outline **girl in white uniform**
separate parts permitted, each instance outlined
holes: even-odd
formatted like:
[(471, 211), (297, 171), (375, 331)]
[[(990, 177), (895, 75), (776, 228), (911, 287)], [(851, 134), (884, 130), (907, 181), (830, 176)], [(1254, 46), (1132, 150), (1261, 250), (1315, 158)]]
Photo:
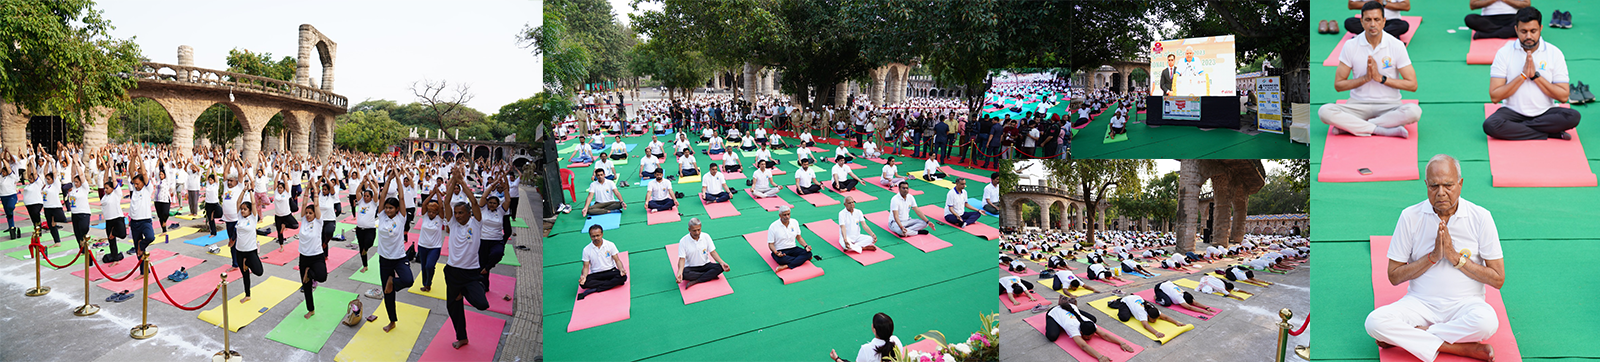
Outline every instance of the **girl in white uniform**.
[[(380, 187), (379, 199), (383, 200), (383, 209), (377, 216), (376, 224), (379, 241), (379, 278), (384, 282), (383, 299), (390, 322), (382, 329), (388, 333), (395, 327), (398, 320), (395, 303), (395, 293), (411, 286), (415, 281), (407, 259), (405, 218), (402, 214), (402, 202), (388, 193), (388, 187)], [(394, 171), (390, 171), (386, 179), (393, 180)]]
[(328, 241), (321, 230), (324, 226), (319, 217), (319, 206), (315, 198), (308, 195), (305, 201), (305, 206), (301, 211), (298, 221), (301, 225), (300, 231), (297, 235), (299, 243), (298, 250), (300, 254), (299, 263), (302, 284), (300, 289), (304, 296), (308, 311), (304, 316), (307, 320), (315, 314), (313, 291), (316, 283), (325, 282), (327, 278), (326, 253)]
[[(241, 268), (243, 283), (245, 290), (241, 302), (248, 302), (251, 297), (251, 285), (250, 278), (251, 274), (262, 277), (264, 270), (258, 254), (258, 244), (253, 237), (247, 237), (243, 243), (233, 239), (229, 241), (233, 263)], [(258, 223), (258, 210), (250, 200), (254, 200), (254, 192), (246, 191), (250, 196), (237, 198), (237, 207), (240, 217), (234, 224), (235, 233), (241, 235), (253, 235)]]
[(443, 203), (445, 199), (443, 184), (433, 189), (424, 203), (419, 221), (421, 226), (417, 243), (417, 258), (421, 265), (421, 291), (426, 292), (431, 291), (434, 273), (444, 240), (445, 210)]
[[(886, 358), (895, 358), (898, 351), (904, 348), (901, 342), (897, 337), (893, 336), (894, 324), (891, 318), (883, 313), (878, 313), (873, 316), (872, 330), (875, 338), (859, 347), (856, 362), (873, 362), (880, 361)], [(840, 358), (835, 350), (830, 350), (830, 357), (833, 362), (849, 362)]]

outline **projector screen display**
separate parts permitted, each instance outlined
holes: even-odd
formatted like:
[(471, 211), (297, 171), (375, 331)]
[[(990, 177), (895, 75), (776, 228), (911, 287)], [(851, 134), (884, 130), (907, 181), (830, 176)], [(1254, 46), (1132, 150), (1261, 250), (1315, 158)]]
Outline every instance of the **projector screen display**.
[(1151, 58), (1151, 96), (1236, 96), (1235, 74), (1236, 66), (1234, 39), (1232, 35), (1159, 41), (1153, 43), (1150, 50)]

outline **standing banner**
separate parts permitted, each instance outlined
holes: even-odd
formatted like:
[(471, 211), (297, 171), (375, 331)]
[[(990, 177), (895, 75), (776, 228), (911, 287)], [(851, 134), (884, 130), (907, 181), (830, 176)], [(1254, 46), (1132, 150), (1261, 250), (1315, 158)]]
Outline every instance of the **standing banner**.
[(1201, 97), (1194, 96), (1194, 97), (1169, 96), (1161, 98), (1163, 102), (1162, 109), (1162, 119), (1189, 120), (1200, 120), (1201, 114)]
[(1280, 77), (1276, 76), (1256, 78), (1256, 89), (1254, 93), (1258, 110), (1258, 127), (1260, 131), (1283, 134), (1281, 102)]

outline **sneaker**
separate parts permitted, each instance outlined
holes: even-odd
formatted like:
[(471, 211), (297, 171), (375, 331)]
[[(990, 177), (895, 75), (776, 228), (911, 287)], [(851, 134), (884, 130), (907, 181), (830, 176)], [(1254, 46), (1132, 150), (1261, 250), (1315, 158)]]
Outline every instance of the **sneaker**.
[(363, 295), (369, 298), (375, 299), (379, 299), (383, 298), (383, 294), (381, 293), (380, 289), (376, 288), (372, 288), (367, 291)]
[(1582, 98), (1585, 103), (1592, 102), (1597, 98), (1592, 92), (1589, 84), (1581, 84), (1580, 86), (1583, 96)]
[(1562, 11), (1558, 10), (1554, 10), (1551, 15), (1549, 26), (1553, 28), (1562, 28)]
[(1573, 82), (1570, 88), (1569, 97), (1569, 103), (1574, 104), (1580, 104), (1584, 103), (1584, 96), (1583, 91), (1584, 83), (1580, 82)]
[(1572, 27), (1572, 14), (1569, 10), (1565, 12), (1562, 12), (1562, 28), (1571, 29)]

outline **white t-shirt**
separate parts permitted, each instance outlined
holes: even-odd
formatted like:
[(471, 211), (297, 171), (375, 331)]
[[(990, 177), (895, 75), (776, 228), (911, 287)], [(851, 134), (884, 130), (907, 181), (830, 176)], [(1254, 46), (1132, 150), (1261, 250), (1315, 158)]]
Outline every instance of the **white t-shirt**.
[(853, 211), (842, 209), (838, 214), (838, 223), (845, 237), (849, 238), (861, 235), (860, 224), (865, 220), (863, 212), (858, 208)]
[(300, 223), (300, 229), (297, 235), (299, 242), (298, 250), (302, 256), (313, 256), (322, 254), (326, 251), (322, 247), (322, 231), (323, 224), (317, 220), (307, 220), (298, 215), (296, 217)]
[(102, 204), (102, 220), (109, 220), (124, 217), (124, 213), (121, 207), (122, 193), (123, 191), (119, 188), (114, 188), (108, 193), (102, 196), (101, 200)]
[(1143, 306), (1144, 301), (1142, 297), (1137, 295), (1129, 295), (1120, 299), (1126, 304), (1134, 319), (1148, 322), (1149, 317)]
[[(1346, 41), (1339, 55), (1339, 62), (1350, 67), (1352, 79), (1363, 77), (1367, 74), (1367, 59), (1370, 55), (1379, 65), (1379, 73), (1392, 79), (1398, 79), (1398, 69), (1411, 65), (1408, 52), (1404, 44), (1388, 33), (1381, 33), (1381, 42), (1375, 47), (1371, 45), (1364, 36), (1359, 36)], [(1377, 82), (1368, 82), (1349, 91), (1350, 102), (1398, 102), (1401, 98), (1399, 90)]]
[[(1383, 9), (1386, 20), (1391, 19), (1400, 19), (1402, 18), (1400, 10), (1394, 10), (1386, 7)], [(1405, 2), (1408, 0), (1388, 0), (1387, 3), (1396, 3)]]
[[(1498, 49), (1491, 67), (1491, 77), (1514, 81), (1525, 82), (1510, 96), (1502, 101), (1503, 106), (1511, 109), (1524, 116), (1532, 117), (1540, 115), (1555, 106), (1555, 102), (1538, 87), (1535, 82), (1526, 80), (1518, 76), (1523, 71), (1528, 55), (1522, 48), (1519, 41), (1508, 41), (1505, 45)], [(1532, 53), (1536, 71), (1540, 76), (1552, 83), (1569, 83), (1568, 71), (1563, 52), (1553, 45), (1541, 39), (1541, 45)]]
[(4, 176), (0, 176), (0, 196), (11, 196), (18, 193), (18, 189), (16, 185), (20, 177), (20, 174), (14, 172), (9, 175)]
[(998, 188), (995, 184), (991, 183), (984, 187), (983, 194), (984, 201), (997, 205), (1001, 204)]
[(669, 199), (673, 197), (673, 190), (670, 181), (663, 179), (661, 180), (651, 180), (647, 185), (648, 200), (651, 201)]
[(614, 194), (615, 188), (614, 183), (609, 180), (603, 179), (599, 181), (592, 181), (587, 191), (593, 195), (596, 203), (601, 203), (617, 201), (616, 195)]
[(930, 175), (938, 171), (940, 163), (934, 159), (931, 158), (924, 161), (924, 175)]
[(402, 211), (392, 218), (385, 213), (380, 213), (377, 217), (377, 228), (378, 250), (379, 254), (382, 258), (391, 260), (400, 259), (405, 256), (406, 233), (405, 226), (405, 216)]
[(154, 186), (147, 184), (143, 190), (137, 189), (131, 191), (131, 201), (129, 213), (130, 219), (135, 220), (149, 220), (152, 216), (153, 198)]
[[(480, 212), (483, 219), (480, 221), (481, 229), (480, 240), (504, 240), (504, 232), (503, 223), (505, 214), (504, 209), (483, 207)], [(501, 207), (507, 206), (502, 202)]]
[(913, 219), (915, 215), (912, 210), (918, 207), (916, 199), (910, 196), (903, 197), (897, 193), (891, 199), (890, 210), (892, 215), (898, 219), (902, 224), (908, 222)]
[(464, 226), (453, 219), (446, 222), (449, 232), (449, 250), (450, 254), (447, 258), (446, 264), (453, 267), (465, 269), (476, 269), (480, 268), (478, 253), (481, 242), (480, 222), (474, 218), (470, 218)]
[(34, 205), (43, 203), (43, 190), (46, 186), (43, 178), (41, 177), (25, 185), (22, 189), (23, 199), (24, 205)]
[[(589, 263), (590, 267), (588, 272), (593, 273), (609, 270), (618, 267), (612, 257), (620, 252), (613, 243), (608, 240), (603, 239), (601, 245), (597, 247), (591, 242), (586, 244), (582, 251), (582, 261)], [(456, 254), (452, 251), (452, 255)]]
[(795, 247), (797, 244), (796, 239), (800, 234), (800, 224), (797, 220), (791, 219), (790, 225), (784, 225), (781, 220), (774, 221), (769, 227), (767, 238), (767, 243), (774, 246), (776, 250), (783, 250)]
[(842, 182), (850, 178), (851, 171), (849, 167), (845, 166), (845, 163), (835, 163), (830, 169), (831, 179), (836, 182)]
[(882, 173), (881, 178), (885, 180), (898, 176), (898, 171), (897, 166), (885, 164), (882, 168)]
[(273, 194), (273, 199), (274, 215), (280, 217), (289, 215), (291, 213), (290, 200), (292, 195), (288, 192), (277, 192)]
[(442, 216), (434, 217), (423, 215), (418, 220), (420, 227), (420, 231), (416, 246), (423, 248), (441, 248), (444, 237), (443, 228), (445, 221)]
[(240, 235), (239, 239), (235, 243), (235, 248), (242, 252), (256, 251), (259, 245), (253, 237), (255, 232), (258, 218), (254, 213), (248, 217), (243, 217), (238, 220), (235, 225), (235, 231)]
[(331, 195), (321, 195), (317, 197), (318, 203), (318, 210), (319, 218), (323, 221), (331, 221), (336, 220), (336, 216), (334, 207), (339, 201), (339, 197), (329, 194)]
[(1220, 279), (1208, 274), (1200, 278), (1198, 291), (1205, 293), (1227, 293), (1226, 284)]
[(877, 353), (876, 349), (882, 346), (886, 343), (893, 343), (899, 349), (903, 349), (903, 345), (897, 336), (891, 336), (890, 340), (886, 342), (880, 339), (875, 338), (867, 343), (862, 345), (858, 352), (856, 361), (881, 361), (882, 357)]
[(685, 260), (684, 267), (697, 267), (712, 262), (711, 253), (717, 250), (712, 239), (708, 234), (702, 232), (698, 240), (690, 237), (688, 234), (680, 238), (678, 246), (678, 255)]
[(1481, 9), (1481, 16), (1503, 15), (1514, 14), (1519, 10), (1503, 1), (1496, 1)]
[(815, 179), (815, 175), (813, 171), (810, 170), (810, 166), (806, 168), (797, 170), (795, 174), (795, 178), (799, 186), (804, 187), (810, 187), (813, 183)]
[(712, 174), (708, 174), (702, 178), (702, 183), (705, 188), (705, 192), (708, 194), (718, 194), (724, 192), (726, 187), (723, 173), (719, 172)]
[[(1456, 213), (1447, 224), (1454, 250), (1466, 249), (1472, 252), (1468, 262), (1481, 264), (1486, 260), (1495, 260), (1503, 258), (1498, 231), (1489, 211), (1463, 198), (1459, 202)], [(1434, 249), (1440, 219), (1428, 202), (1424, 201), (1403, 210), (1397, 224), (1386, 256), (1391, 260), (1407, 263), (1426, 258)], [(1484, 284), (1470, 278), (1454, 266), (1455, 260), (1441, 260), (1418, 277), (1410, 281), (1406, 296), (1413, 296), (1433, 305), (1450, 305), (1456, 301), (1471, 300), (1482, 300), (1484, 293)]]
[(754, 187), (767, 188), (773, 187), (769, 181), (772, 175), (768, 169), (758, 169), (752, 175), (753, 183)]
[(947, 192), (944, 208), (948, 213), (951, 208), (955, 210), (954, 214), (958, 217), (964, 216), (966, 212), (966, 207), (967, 194), (965, 190), (957, 191), (954, 187)]
[(1024, 137), (1023, 144), (1024, 147), (1034, 147), (1037, 138), (1041, 135), (1039, 130), (1037, 127), (1032, 129), (1028, 132), (1028, 137)]
[(44, 208), (61, 208), (63, 204), (61, 188), (62, 184), (59, 178), (53, 183), (48, 183), (43, 190), (44, 199)]
[(647, 157), (642, 157), (641, 162), (642, 172), (648, 173), (652, 173), (659, 169), (658, 161), (659, 160), (652, 156)]
[(204, 202), (210, 204), (215, 203), (219, 203), (219, 191), (222, 184), (214, 182), (204, 185)]
[(684, 154), (686, 155), (676, 158), (681, 170), (692, 170), (696, 169), (696, 165), (694, 157), (692, 154)]
[(1081, 321), (1071, 312), (1058, 305), (1047, 311), (1048, 318), (1050, 318), (1062, 327), (1064, 333), (1071, 337), (1077, 337), (1081, 336)]

